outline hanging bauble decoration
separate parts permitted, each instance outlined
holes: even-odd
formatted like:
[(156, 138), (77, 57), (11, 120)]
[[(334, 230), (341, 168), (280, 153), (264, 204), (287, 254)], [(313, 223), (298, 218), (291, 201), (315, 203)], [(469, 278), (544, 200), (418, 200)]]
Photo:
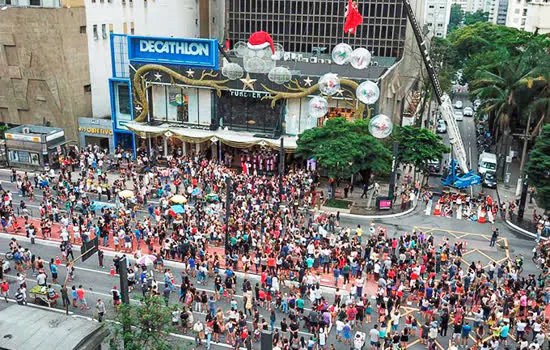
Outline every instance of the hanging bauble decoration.
[(328, 111), (328, 102), (325, 97), (315, 96), (310, 100), (309, 105), (309, 115), (315, 118), (319, 118), (325, 115)]
[(391, 119), (387, 116), (383, 114), (379, 114), (372, 118), (369, 123), (369, 131), (373, 137), (380, 139), (388, 137), (392, 133), (393, 127), (393, 123)]
[(240, 58), (244, 57), (246, 53), (248, 48), (246, 43), (241, 41), (239, 41), (234, 45), (233, 50), (236, 56)]
[(332, 53), (332, 59), (335, 64), (342, 65), (349, 63), (352, 54), (352, 50), (351, 46), (345, 43), (339, 43), (333, 48)]
[(363, 48), (356, 48), (352, 53), (350, 59), (350, 63), (354, 68), (359, 69), (363, 69), (367, 67), (370, 63), (371, 59), (371, 54), (367, 49)]
[(319, 87), (319, 91), (323, 94), (329, 96), (331, 96), (335, 94), (339, 91), (341, 87), (340, 85), (340, 81), (337, 75), (338, 74), (330, 73), (326, 73), (319, 79), (318, 83)]
[(223, 66), (222, 71), (222, 75), (227, 78), (231, 80), (234, 80), (242, 78), (244, 74), (243, 68), (238, 64), (236, 63), (227, 63)]
[(245, 58), (244, 61), (244, 68), (247, 72), (256, 73), (266, 73), (270, 70), (265, 60), (259, 57), (251, 57), (249, 58)]
[(358, 86), (356, 90), (356, 95), (359, 100), (363, 103), (369, 105), (374, 104), (378, 100), (380, 93), (379, 86), (378, 88), (377, 84), (371, 81), (365, 81)]
[(275, 50), (275, 54), (273, 55), (275, 60), (282, 60), (284, 56), (284, 48), (281, 44), (277, 43), (275, 43), (274, 46)]
[(268, 78), (271, 81), (277, 84), (283, 84), (291, 80), (292, 75), (289, 69), (285, 67), (274, 67), (269, 71)]

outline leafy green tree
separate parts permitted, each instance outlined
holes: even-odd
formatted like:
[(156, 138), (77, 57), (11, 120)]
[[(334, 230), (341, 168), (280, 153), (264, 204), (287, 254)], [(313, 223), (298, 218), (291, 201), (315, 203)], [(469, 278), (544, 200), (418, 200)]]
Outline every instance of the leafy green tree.
[(452, 4), (451, 6), (449, 23), (448, 28), (448, 33), (450, 33), (459, 28), (464, 18), (464, 12), (459, 4)]
[(428, 160), (441, 160), (444, 153), (450, 152), (449, 148), (444, 144), (440, 136), (436, 135), (430, 130), (426, 128), (420, 128), (409, 126), (397, 127), (394, 129), (393, 140), (399, 142), (399, 152), (397, 160), (399, 164), (411, 164), (419, 171), (427, 175), (429, 173)]
[(434, 67), (439, 78), (441, 87), (443, 91), (449, 91), (451, 87), (457, 71), (457, 67), (459, 67), (460, 62), (457, 58), (457, 54), (451, 42), (445, 38), (442, 38), (434, 36), (431, 41), (431, 51), (430, 55), (434, 63)]
[(467, 25), (466, 26), (481, 22), (488, 22), (489, 18), (489, 13), (487, 12), (483, 12), (482, 10), (478, 10), (478, 11), (472, 13), (470, 12), (465, 13), (464, 18), (464, 25)]
[(140, 304), (122, 304), (117, 314), (116, 323), (112, 323), (112, 331), (113, 336), (112, 341), (114, 348), (118, 348), (118, 344), (123, 340), (125, 350), (138, 350), (145, 349), (166, 350), (174, 348), (168, 341), (168, 333), (172, 331), (171, 322), (171, 309), (165, 306), (165, 302), (163, 298), (156, 296), (149, 296), (142, 299)]
[(310, 129), (301, 134), (297, 142), (297, 155), (306, 159), (314, 157), (319, 167), (325, 169), (330, 177), (335, 179), (346, 178), (358, 173), (362, 176), (364, 184), (368, 187), (371, 173), (389, 173), (391, 166), (391, 152), (379, 141), (371, 135), (368, 130), (369, 120), (358, 120), (350, 122), (343, 118), (328, 119), (324, 126)]
[(542, 130), (542, 134), (537, 137), (535, 145), (530, 154), (530, 158), (526, 167), (526, 172), (528, 176), (528, 182), (532, 185), (536, 187), (537, 193), (536, 197), (538, 206), (545, 209), (546, 211), (550, 209), (550, 125), (545, 125)]

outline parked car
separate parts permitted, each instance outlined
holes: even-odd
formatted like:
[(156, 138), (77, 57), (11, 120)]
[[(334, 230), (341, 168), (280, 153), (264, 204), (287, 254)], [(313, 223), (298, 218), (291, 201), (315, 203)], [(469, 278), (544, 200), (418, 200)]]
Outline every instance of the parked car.
[(436, 133), (442, 133), (442, 134), (447, 132), (447, 127), (444, 121), (440, 119), (437, 123)]
[(463, 115), (468, 117), (473, 117), (474, 112), (472, 108), (470, 107), (465, 107), (463, 113)]
[(431, 175), (437, 175), (441, 174), (441, 161), (437, 159), (433, 159), (435, 160), (429, 160), (427, 163), (430, 176)]
[(460, 111), (455, 111), (454, 114), (455, 120), (458, 121), (463, 121), (463, 113)]
[(461, 100), (457, 100), (454, 105), (455, 108), (458, 109), (462, 109), (463, 107), (463, 102)]
[(491, 188), (495, 188), (497, 187), (496, 172), (492, 171), (488, 171), (484, 173), (482, 185), (485, 187)]

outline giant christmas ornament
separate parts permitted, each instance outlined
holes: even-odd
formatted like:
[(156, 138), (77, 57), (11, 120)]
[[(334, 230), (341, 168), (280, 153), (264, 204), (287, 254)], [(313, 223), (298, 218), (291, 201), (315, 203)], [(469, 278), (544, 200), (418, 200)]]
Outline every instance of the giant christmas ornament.
[(335, 64), (342, 65), (349, 63), (353, 49), (352, 50), (351, 46), (345, 43), (339, 43), (333, 48), (332, 55), (332, 59)]
[(222, 75), (226, 77), (231, 80), (241, 79), (244, 73), (243, 69), (239, 64), (235, 63), (228, 63), (223, 66), (222, 71)]
[(324, 97), (316, 96), (310, 100), (309, 105), (309, 114), (310, 116), (315, 118), (319, 118), (325, 115), (328, 111), (328, 102)]
[(275, 55), (274, 53), (275, 58), (273, 59), (278, 60), (279, 60), (283, 59), (284, 55), (284, 48), (281, 44), (277, 43), (275, 43), (274, 45), (275, 51)]
[(236, 56), (240, 58), (243, 58), (246, 54), (248, 48), (245, 42), (239, 41), (234, 46), (233, 50)]
[(350, 59), (350, 63), (354, 68), (359, 69), (363, 69), (367, 67), (370, 63), (371, 59), (371, 54), (367, 49), (363, 48), (356, 48), (352, 53)]
[(371, 134), (373, 136), (380, 139), (388, 137), (392, 133), (393, 127), (393, 123), (391, 119), (387, 116), (383, 114), (379, 114), (372, 118), (369, 123), (369, 131)]
[(275, 67), (275, 61), (280, 54), (276, 53), (274, 42), (269, 34), (264, 31), (257, 31), (259, 32), (252, 33), (248, 41), (246, 51), (243, 57), (243, 61), (245, 70), (251, 73), (267, 73)]
[(379, 88), (375, 82), (369, 81), (365, 81), (358, 86), (356, 90), (356, 95), (359, 100), (364, 104), (369, 105), (373, 104), (378, 100), (380, 92)]
[(330, 96), (331, 96), (337, 93), (340, 89), (340, 81), (337, 75), (338, 74), (330, 73), (326, 73), (319, 79), (318, 83), (320, 92), (325, 95)]
[(289, 81), (290, 81), (291, 77), (292, 77), (291, 73), (289, 69), (285, 67), (275, 67), (269, 71), (268, 78), (271, 81), (278, 84), (283, 84)]

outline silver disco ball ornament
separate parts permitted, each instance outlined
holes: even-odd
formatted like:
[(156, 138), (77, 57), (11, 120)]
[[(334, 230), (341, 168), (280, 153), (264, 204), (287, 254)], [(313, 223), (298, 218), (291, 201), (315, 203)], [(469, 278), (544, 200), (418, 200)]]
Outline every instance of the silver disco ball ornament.
[(337, 75), (338, 74), (330, 73), (326, 73), (319, 79), (318, 83), (320, 92), (325, 95), (329, 96), (333, 96), (335, 94), (341, 89), (340, 80)]
[(333, 48), (332, 53), (332, 60), (335, 64), (342, 65), (349, 63), (351, 56), (353, 50), (352, 50), (351, 46), (345, 43), (339, 43)]
[(391, 119), (387, 116), (383, 114), (379, 114), (372, 118), (369, 123), (369, 131), (373, 137), (381, 139), (385, 138), (391, 135), (393, 128), (393, 123)]
[(282, 60), (284, 56), (284, 48), (281, 44), (277, 43), (274, 44), (275, 52), (275, 60)]
[(358, 86), (356, 90), (356, 95), (359, 100), (363, 103), (369, 105), (373, 104), (378, 100), (380, 93), (379, 88), (377, 84), (371, 81), (365, 81)]
[(277, 84), (283, 84), (291, 80), (292, 75), (289, 69), (285, 67), (274, 67), (269, 71), (268, 78), (271, 81)]
[(315, 96), (309, 101), (309, 105), (308, 112), (309, 110), (309, 115), (315, 118), (319, 118), (325, 115), (328, 111), (328, 102), (325, 97)]
[(256, 73), (266, 73), (269, 71), (269, 67), (266, 62), (262, 58), (256, 57), (249, 57), (251, 58), (246, 58), (244, 61), (244, 68), (247, 72)]
[(350, 63), (354, 68), (359, 69), (364, 69), (370, 64), (371, 60), (371, 54), (367, 49), (363, 48), (357, 48), (352, 52), (350, 60)]
[(248, 48), (246, 43), (241, 41), (239, 41), (234, 45), (233, 50), (236, 56), (240, 58), (244, 57)]
[(244, 70), (243, 69), (239, 64), (235, 63), (228, 63), (223, 66), (222, 71), (222, 75), (227, 78), (231, 80), (236, 80), (242, 78), (244, 74)]

